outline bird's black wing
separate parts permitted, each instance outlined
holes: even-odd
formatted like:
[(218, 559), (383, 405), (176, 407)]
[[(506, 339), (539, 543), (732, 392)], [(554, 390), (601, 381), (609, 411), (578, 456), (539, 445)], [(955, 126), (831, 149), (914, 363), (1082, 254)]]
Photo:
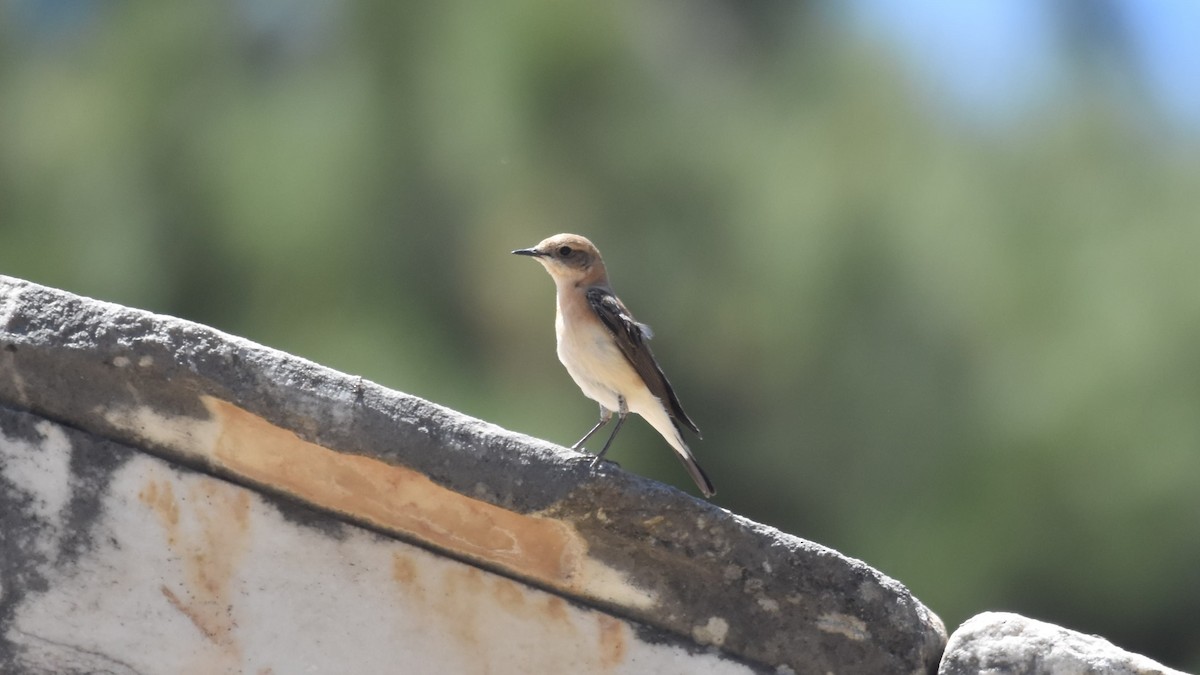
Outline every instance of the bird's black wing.
[(672, 387), (645, 341), (651, 336), (649, 327), (636, 321), (625, 306), (608, 288), (594, 287), (586, 290), (586, 297), (591, 308), (612, 333), (620, 349), (653, 394), (666, 404), (667, 411), (677, 426), (684, 425), (699, 435), (699, 429), (683, 409)]

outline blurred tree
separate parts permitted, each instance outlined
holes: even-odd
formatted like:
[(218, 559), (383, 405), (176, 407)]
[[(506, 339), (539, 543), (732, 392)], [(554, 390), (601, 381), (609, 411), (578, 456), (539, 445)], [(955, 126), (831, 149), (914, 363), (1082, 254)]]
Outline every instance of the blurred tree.
[[(1040, 107), (997, 130), (946, 122), (890, 47), (865, 39), (828, 4), (703, 2), (695, 5), (447, 2), (439, 4), (271, 2), (248, 0), (175, 6), (27, 0), (0, 5), (0, 271), (90, 295), (196, 319), (535, 435), (570, 443), (592, 422), (595, 406), (578, 394), (553, 356), (553, 290), (543, 274), (506, 253), (559, 230), (586, 233), (604, 250), (615, 286), (635, 313), (654, 320), (656, 352), (706, 436), (695, 448), (719, 487), (719, 504), (864, 559), (906, 583), (952, 627), (982, 609), (1011, 609), (1098, 634), (1177, 666), (1200, 669), (1199, 405), (1200, 283), (1196, 136), (1165, 136), (1150, 107), (1107, 95), (1114, 83), (1067, 67), (1069, 81)], [(1055, 3), (1050, 9), (1064, 53), (1126, 65), (1133, 58), (1117, 3)], [(651, 429), (633, 423), (611, 455), (626, 468), (686, 487), (690, 483)]]

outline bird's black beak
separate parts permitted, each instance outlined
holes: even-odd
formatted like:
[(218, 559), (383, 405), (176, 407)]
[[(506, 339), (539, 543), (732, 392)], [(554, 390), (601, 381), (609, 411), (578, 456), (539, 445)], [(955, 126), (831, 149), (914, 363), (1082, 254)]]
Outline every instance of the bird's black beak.
[(528, 248), (524, 249), (520, 249), (512, 251), (512, 254), (528, 256), (535, 257), (542, 257), (544, 254), (536, 249), (534, 248)]

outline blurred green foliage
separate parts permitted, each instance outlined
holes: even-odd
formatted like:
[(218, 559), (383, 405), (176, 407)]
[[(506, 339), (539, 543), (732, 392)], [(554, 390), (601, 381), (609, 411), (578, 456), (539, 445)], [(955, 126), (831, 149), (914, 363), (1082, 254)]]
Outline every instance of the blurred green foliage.
[[(1195, 138), (1163, 140), (1151, 121), (1081, 85), (1003, 129), (973, 129), (932, 112), (892, 53), (858, 38), (814, 5), (567, 3), (520, 0), (508, 3), (100, 3), (38, 31), (16, 2), (0, 6), (0, 272), (101, 298), (200, 321), (533, 435), (570, 444), (594, 421), (595, 406), (579, 394), (554, 357), (552, 283), (539, 267), (507, 253), (561, 230), (587, 234), (603, 249), (616, 288), (634, 312), (657, 328), (656, 351), (706, 438), (693, 446), (719, 488), (717, 504), (861, 558), (902, 581), (953, 627), (979, 610), (1008, 609), (1092, 632), (1180, 667), (1200, 669), (1200, 159)], [(648, 425), (630, 424), (611, 456), (630, 470), (691, 489), (689, 480)]]

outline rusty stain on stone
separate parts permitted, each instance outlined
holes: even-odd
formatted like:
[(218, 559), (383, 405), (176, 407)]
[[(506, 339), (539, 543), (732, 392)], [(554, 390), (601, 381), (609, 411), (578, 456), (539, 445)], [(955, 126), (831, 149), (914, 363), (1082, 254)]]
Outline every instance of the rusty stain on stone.
[(171, 482), (150, 480), (139, 494), (141, 501), (151, 508), (158, 518), (166, 533), (168, 546), (172, 548), (176, 547), (179, 516), (178, 506), (175, 500)]
[(558, 586), (572, 586), (583, 552), (583, 543), (566, 524), (547, 518), (518, 514), (441, 487), (419, 472), (364, 456), (340, 453), (301, 439), (294, 434), (223, 400), (208, 398), (205, 403), (219, 417), (220, 431), (213, 457), (223, 466), (254, 481), (280, 489), (326, 507), (365, 519), (391, 531), (411, 534), (438, 547), (507, 568), (528, 577)]
[(190, 620), (193, 624), (210, 642), (219, 643), (223, 637), (210, 623), (205, 616), (201, 614), (191, 605), (182, 601), (168, 586), (162, 585), (159, 590), (173, 607)]
[(526, 607), (526, 596), (528, 592), (528, 588), (506, 579), (497, 579), (493, 587), (493, 592), (498, 604), (511, 614), (531, 614)]
[(627, 607), (648, 608), (657, 603), (655, 595), (630, 583), (627, 574), (588, 556), (586, 540), (570, 523), (536, 514), (517, 513), (441, 486), (420, 472), (367, 456), (343, 453), (303, 440), (299, 436), (235, 405), (211, 396), (200, 396), (211, 418), (165, 417), (150, 407), (112, 408), (104, 416), (117, 427), (132, 430), (142, 438), (256, 483), (291, 495), (300, 500), (374, 525), (383, 530), (411, 537), (446, 552), (501, 569), (517, 577), (574, 594)]
[(192, 481), (183, 495), (177, 496), (170, 478), (151, 476), (139, 493), (139, 499), (154, 513), (162, 528), (167, 547), (179, 560), (184, 573), (176, 588), (163, 584), (160, 589), (166, 601), (182, 614), (232, 663), (239, 663), (241, 650), (235, 637), (237, 623), (232, 613), (231, 592), (241, 556), (249, 542), (249, 520), (250, 498), (246, 491), (211, 479)]
[(596, 618), (598, 624), (599, 634), (598, 644), (600, 652), (599, 656), (602, 667), (609, 668), (614, 668), (624, 661), (627, 649), (627, 626), (611, 616), (597, 613)]
[[(522, 657), (528, 660), (512, 666), (535, 672), (568, 672), (575, 664), (594, 663), (602, 670), (614, 670), (627, 665), (633, 636), (628, 624), (609, 615), (598, 612), (573, 613), (564, 598), (543, 593), (516, 581), (466, 565), (430, 566), (426, 554), (396, 553), (392, 557), (392, 578), (412, 612), (423, 618), (424, 629), (456, 643), (455, 653), (466, 661), (464, 669), (470, 672), (487, 672), (496, 668), (491, 659), (508, 654), (506, 647), (496, 648), (496, 641), (505, 642), (505, 631), (521, 630), (524, 637), (532, 627), (546, 648)], [(493, 623), (494, 611), (481, 611), (481, 607), (495, 607), (504, 618), (499, 625)], [(561, 645), (575, 645), (564, 650)]]
[(404, 554), (398, 552), (393, 554), (393, 579), (402, 585), (410, 585), (414, 583), (417, 573), (415, 564), (410, 557)]
[(558, 622), (564, 622), (568, 620), (567, 603), (563, 598), (556, 596), (549, 596), (545, 602), (544, 612), (550, 620)]

